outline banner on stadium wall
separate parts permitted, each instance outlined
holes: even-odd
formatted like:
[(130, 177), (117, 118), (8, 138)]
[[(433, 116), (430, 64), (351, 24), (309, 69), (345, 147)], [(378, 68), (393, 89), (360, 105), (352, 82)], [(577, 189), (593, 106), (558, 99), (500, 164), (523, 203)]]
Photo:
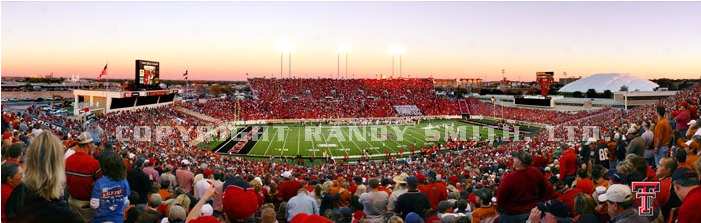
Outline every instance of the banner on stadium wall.
[(155, 96), (166, 95), (167, 91), (151, 91), (153, 92), (148, 92), (148, 96)]
[(79, 115), (87, 113), (91, 110), (90, 109), (89, 107), (85, 107), (78, 110), (79, 114)]
[(471, 114), (470, 119), (482, 119), (485, 118), (481, 115), (472, 115)]

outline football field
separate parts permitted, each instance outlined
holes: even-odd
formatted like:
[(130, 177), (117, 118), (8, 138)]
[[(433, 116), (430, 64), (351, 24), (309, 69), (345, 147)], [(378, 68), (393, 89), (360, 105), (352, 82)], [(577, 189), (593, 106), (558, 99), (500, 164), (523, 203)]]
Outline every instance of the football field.
[(308, 156), (313, 155), (314, 157), (331, 156), (342, 157), (346, 154), (350, 156), (359, 155), (365, 150), (370, 154), (385, 154), (385, 151), (390, 151), (393, 155), (400, 151), (409, 152), (412, 145), (417, 152), (421, 147), (445, 143), (448, 138), (470, 139), (477, 138), (483, 140), (489, 137), (502, 137), (504, 131), (474, 125), (453, 120), (439, 120), (437, 121), (426, 121), (412, 125), (380, 125), (358, 126), (312, 125), (282, 125), (266, 127), (265, 131), (252, 148), (248, 155), (279, 156), (293, 156), (297, 155)]

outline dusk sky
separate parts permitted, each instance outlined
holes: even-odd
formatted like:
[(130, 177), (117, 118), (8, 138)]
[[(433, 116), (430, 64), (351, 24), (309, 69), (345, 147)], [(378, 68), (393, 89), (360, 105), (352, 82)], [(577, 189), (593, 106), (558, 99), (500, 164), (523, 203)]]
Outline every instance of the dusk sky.
[[(188, 69), (190, 79), (220, 80), (242, 80), (248, 77), (280, 77), (280, 44), (292, 44), (292, 77), (337, 77), (337, 46), (346, 43), (351, 46), (348, 55), (348, 76), (358, 78), (392, 74), (392, 56), (389, 49), (396, 45), (404, 49), (401, 68), (403, 77), (472, 78), (502, 79), (502, 68), (511, 80), (532, 81), (538, 71), (554, 71), (558, 79), (567, 71), (568, 76), (587, 76), (598, 73), (627, 73), (646, 78), (699, 78), (701, 74), (701, 2), (5, 2), (1, 3), (1, 42), (2, 76), (53, 75), (67, 77), (78, 75), (85, 78), (97, 78), (108, 60), (108, 78), (133, 78), (136, 58), (160, 62), (161, 79), (182, 79), (182, 74)], [(395, 56), (395, 77), (399, 76), (399, 56)], [(284, 77), (288, 74), (288, 54), (284, 58)], [(345, 55), (340, 64), (341, 75), (345, 75)]]

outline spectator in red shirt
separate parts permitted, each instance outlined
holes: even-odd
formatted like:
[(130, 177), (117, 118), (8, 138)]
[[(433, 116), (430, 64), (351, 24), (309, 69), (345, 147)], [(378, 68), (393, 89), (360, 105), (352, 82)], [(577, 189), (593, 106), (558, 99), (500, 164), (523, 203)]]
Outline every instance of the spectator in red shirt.
[(565, 151), (559, 161), (560, 165), (560, 174), (559, 179), (565, 181), (566, 184), (569, 185), (575, 180), (575, 175), (577, 168), (577, 156), (573, 148), (569, 148), (569, 149)]
[(436, 182), (436, 173), (432, 171), (428, 173), (428, 184), (421, 187), (419, 189), (422, 193), (426, 194), (432, 207), (432, 211), (436, 211), (438, 207), (438, 203), (441, 201), (446, 200), (448, 195), (447, 191), (446, 186), (443, 182)]
[(74, 210), (76, 210), (86, 222), (92, 219), (94, 210), (90, 206), (90, 198), (94, 182), (102, 176), (102, 174), (99, 162), (90, 155), (95, 146), (93, 142), (93, 136), (86, 132), (82, 132), (78, 138), (79, 145), (74, 148), (75, 153), (66, 159), (65, 166), (67, 190), (70, 196), (68, 202)]
[(677, 164), (676, 160), (670, 157), (665, 157), (660, 160), (657, 166), (656, 174), (660, 179), (660, 191), (657, 195), (656, 198), (661, 207), (662, 215), (666, 218), (664, 222), (669, 222), (667, 221), (670, 216), (670, 212), (672, 208), (679, 207), (671, 203), (671, 197), (673, 190), (672, 180), (671, 175), (675, 172), (677, 168)]
[(584, 193), (588, 194), (592, 194), (594, 190), (594, 186), (593, 182), (590, 178), (589, 175), (585, 169), (578, 169), (576, 173), (577, 173), (576, 179), (577, 183), (575, 184), (574, 188), (581, 189)]
[(546, 181), (542, 173), (537, 169), (530, 167), (533, 159), (529, 152), (526, 151), (512, 152), (514, 171), (506, 175), (501, 181), (497, 190), (497, 206), (500, 214), (499, 219), (499, 223), (525, 222), (528, 218), (530, 212), (536, 205), (539, 202), (545, 201), (546, 195)]
[(297, 195), (297, 193), (298, 189), (302, 188), (302, 184), (298, 181), (294, 180), (292, 176), (291, 171), (285, 171), (287, 172), (283, 172), (281, 176), (286, 180), (279, 185), (278, 190), (278, 196), (282, 201), (286, 202), (293, 197)]
[[(8, 199), (14, 188), (16, 186), (21, 183), (23, 176), (23, 169), (20, 165), (16, 163), (7, 162), (2, 164), (1, 168), (2, 172), (1, 174), (2, 184), (2, 189), (1, 191), (2, 197), (1, 203), (4, 208)], [(6, 222), (6, 215), (5, 211), (2, 211), (2, 222)]]
[(691, 121), (691, 117), (690, 112), (688, 109), (689, 105), (685, 102), (682, 102), (679, 109), (680, 109), (678, 113), (674, 118), (674, 119), (676, 123), (676, 130), (683, 136), (685, 136), (687, 131), (689, 127), (688, 123)]
[(701, 189), (699, 179), (697, 173), (693, 170), (685, 168), (680, 168), (675, 171), (672, 177), (672, 179), (674, 190), (679, 197), (682, 203), (678, 210), (678, 222), (697, 222), (701, 217), (701, 212), (698, 211), (698, 207), (701, 206)]

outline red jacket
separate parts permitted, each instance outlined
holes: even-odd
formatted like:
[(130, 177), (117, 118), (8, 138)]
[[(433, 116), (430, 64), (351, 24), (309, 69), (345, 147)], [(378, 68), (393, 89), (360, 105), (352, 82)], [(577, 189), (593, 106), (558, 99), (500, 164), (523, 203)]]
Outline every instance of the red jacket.
[(517, 170), (506, 175), (502, 180), (497, 190), (497, 206), (501, 214), (502, 213), (507, 213), (512, 215), (529, 213), (532, 208), (539, 202), (545, 201), (548, 196), (547, 183), (542, 173), (536, 169), (531, 167), (524, 170)]
[(566, 151), (565, 151), (559, 161), (560, 163), (560, 174), (559, 179), (563, 181), (565, 176), (571, 176), (575, 175), (577, 168), (577, 157), (574, 151), (574, 149), (570, 149)]
[(87, 201), (90, 200), (94, 183), (98, 179), (102, 177), (101, 167), (98, 161), (86, 153), (84, 152), (77, 152), (65, 160), (66, 183), (69, 194), (79, 200)]
[(678, 210), (678, 222), (681, 223), (694, 222), (698, 222), (701, 217), (701, 211), (699, 211), (699, 207), (701, 207), (701, 186), (697, 186), (697, 187), (688, 192), (681, 205)]

